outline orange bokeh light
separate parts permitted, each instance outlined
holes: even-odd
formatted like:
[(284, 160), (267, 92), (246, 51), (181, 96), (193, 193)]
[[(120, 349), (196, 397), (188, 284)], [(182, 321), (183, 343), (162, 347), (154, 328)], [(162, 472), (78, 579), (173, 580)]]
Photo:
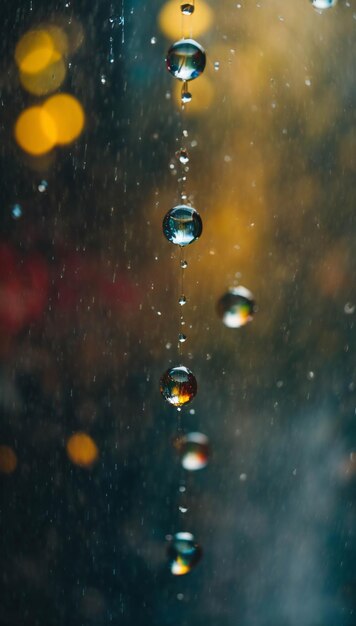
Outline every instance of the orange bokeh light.
[(56, 128), (57, 134), (57, 143), (61, 145), (70, 143), (80, 135), (84, 125), (85, 117), (83, 109), (79, 101), (74, 97), (68, 94), (59, 94), (49, 98), (43, 105), (43, 109), (52, 119)]
[(29, 74), (35, 74), (40, 72), (50, 64), (60, 58), (60, 53), (56, 50), (54, 40), (50, 33), (45, 30), (40, 29), (27, 32), (20, 40), (16, 46), (15, 55), (15, 60), (21, 72)]
[(75, 464), (84, 468), (90, 468), (95, 462), (98, 459), (99, 453), (98, 449), (93, 439), (85, 433), (79, 432), (72, 435), (67, 442), (66, 448), (69, 459)]
[(56, 126), (51, 116), (45, 111), (43, 107), (35, 106), (22, 112), (18, 118), (15, 127), (15, 137), (17, 142), (21, 148), (30, 154), (36, 156), (44, 154), (49, 151), (55, 146), (57, 139), (57, 133)]

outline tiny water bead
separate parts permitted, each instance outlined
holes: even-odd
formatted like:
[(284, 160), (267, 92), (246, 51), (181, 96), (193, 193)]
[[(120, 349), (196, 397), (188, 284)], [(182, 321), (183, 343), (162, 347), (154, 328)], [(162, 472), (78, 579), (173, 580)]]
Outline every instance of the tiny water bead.
[(188, 471), (194, 471), (202, 469), (207, 466), (210, 453), (208, 438), (204, 434), (197, 432), (192, 432), (185, 435), (178, 440), (177, 447), (183, 468)]
[(177, 407), (180, 407), (190, 402), (195, 396), (197, 392), (197, 382), (195, 376), (189, 369), (184, 366), (178, 366), (169, 369), (164, 373), (160, 381), (160, 391), (165, 400), (169, 403)]
[(172, 574), (177, 576), (188, 574), (195, 565), (200, 561), (202, 554), (202, 549), (196, 542), (194, 536), (189, 532), (177, 532), (172, 538), (168, 547), (168, 551), (169, 567)]
[(186, 269), (188, 266), (188, 262), (186, 260), (182, 260), (180, 263), (180, 265), (182, 269)]
[(187, 339), (187, 336), (182, 333), (179, 333), (178, 338), (178, 339), (180, 343), (184, 343)]
[(226, 327), (230, 328), (238, 328), (252, 321), (254, 312), (256, 311), (256, 307), (253, 295), (249, 290), (244, 287), (240, 286), (235, 288), (232, 288), (220, 298), (217, 304), (217, 312)]
[(46, 180), (42, 180), (38, 185), (38, 190), (40, 193), (44, 193), (48, 188), (48, 182)]
[(189, 81), (195, 79), (203, 73), (206, 63), (206, 55), (202, 46), (192, 39), (181, 39), (173, 44), (168, 51), (166, 59), (167, 70), (176, 78), (183, 81)]
[(181, 148), (178, 152), (177, 150), (176, 156), (179, 161), (182, 165), (186, 165), (189, 161), (189, 155), (186, 149), (185, 148)]
[(179, 299), (179, 301), (178, 301), (180, 306), (184, 306), (186, 304), (187, 300), (185, 296), (183, 295), (181, 295)]
[(186, 104), (192, 101), (192, 94), (184, 88), (183, 87), (181, 94), (181, 98), (182, 104)]
[(317, 10), (322, 10), (334, 7), (337, 3), (337, 0), (310, 0), (314, 8), (319, 9)]
[(188, 16), (192, 15), (194, 11), (194, 4), (188, 3), (184, 3), (182, 4), (181, 5), (181, 12), (183, 15)]
[(166, 238), (173, 243), (180, 246), (185, 246), (195, 241), (202, 234), (202, 222), (199, 213), (193, 208), (186, 205), (178, 205), (169, 211), (164, 218), (163, 223), (163, 231)]

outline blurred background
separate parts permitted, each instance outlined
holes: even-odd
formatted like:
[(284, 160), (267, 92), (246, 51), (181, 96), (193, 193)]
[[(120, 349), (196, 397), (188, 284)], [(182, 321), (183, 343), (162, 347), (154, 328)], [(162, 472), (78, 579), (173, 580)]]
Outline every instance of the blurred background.
[[(166, 626), (355, 626), (355, 578), (356, 397), (354, 324), (356, 315), (354, 190), (356, 170), (356, 2), (340, 0), (335, 7), (319, 13), (308, 0), (213, 2), (198, 0), (193, 16), (181, 19), (179, 0), (165, 2), (129, 0), (21, 0), (1, 5), (1, 140), (0, 339), (1, 626), (149, 625)], [(159, 376), (181, 360), (196, 373), (199, 389), (196, 399), (182, 413), (183, 428), (208, 435), (211, 448), (210, 464), (202, 472), (187, 472), (186, 513), (178, 512), (180, 461), (173, 445), (177, 414), (159, 395)], [(179, 252), (162, 235), (162, 218), (179, 200), (180, 171), (175, 157), (184, 129), (190, 158), (186, 193), (203, 219), (203, 236), (185, 251), (186, 341), (179, 360), (177, 344), (180, 287)], [(180, 85), (165, 69), (166, 50), (180, 36), (192, 34), (208, 51), (205, 74), (190, 84), (193, 99), (182, 114), (179, 98)], [(230, 288), (240, 284), (252, 291), (259, 308), (251, 324), (237, 329), (226, 328), (216, 312), (216, 302)], [(186, 576), (172, 576), (167, 566), (166, 536), (181, 530), (193, 532), (203, 551), (202, 561)]]

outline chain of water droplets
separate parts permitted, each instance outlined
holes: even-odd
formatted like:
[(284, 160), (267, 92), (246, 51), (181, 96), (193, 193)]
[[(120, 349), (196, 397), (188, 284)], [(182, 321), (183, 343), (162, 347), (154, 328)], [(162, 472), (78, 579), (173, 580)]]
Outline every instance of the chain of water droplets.
[[(177, 422), (175, 444), (182, 457), (184, 445), (188, 454), (192, 443), (184, 434), (181, 409), (194, 398), (197, 392), (197, 382), (193, 373), (181, 363), (183, 351), (182, 347), (187, 339), (185, 328), (184, 307), (187, 301), (184, 288), (186, 268), (188, 264), (183, 253), (183, 248), (197, 240), (202, 232), (202, 223), (199, 213), (193, 208), (188, 200), (186, 185), (189, 168), (189, 155), (186, 144), (188, 131), (184, 129), (179, 140), (180, 146), (175, 154), (180, 172), (178, 183), (179, 204), (168, 211), (163, 221), (163, 232), (168, 241), (180, 247), (180, 294), (178, 299), (179, 311), (178, 352), (179, 365), (168, 369), (163, 375), (160, 382), (160, 390), (165, 400), (176, 408)], [(171, 46), (168, 51), (166, 61), (168, 71), (176, 78), (182, 82), (181, 97), (182, 117), (192, 98), (187, 82), (196, 78), (204, 71), (206, 59), (204, 50), (200, 44), (193, 40), (191, 24), (189, 30), (190, 38), (185, 37), (185, 19), (191, 19), (195, 9), (194, 0), (180, 5), (182, 17), (182, 38)], [(180, 531), (170, 537), (169, 554), (171, 573), (176, 575), (187, 574), (200, 559), (201, 549), (190, 532)], [(178, 509), (179, 525), (183, 524), (182, 518), (187, 512), (185, 469), (196, 469), (185, 465), (182, 460), (178, 492)], [(192, 446), (202, 443), (194, 441)], [(204, 440), (203, 446), (207, 447)]]

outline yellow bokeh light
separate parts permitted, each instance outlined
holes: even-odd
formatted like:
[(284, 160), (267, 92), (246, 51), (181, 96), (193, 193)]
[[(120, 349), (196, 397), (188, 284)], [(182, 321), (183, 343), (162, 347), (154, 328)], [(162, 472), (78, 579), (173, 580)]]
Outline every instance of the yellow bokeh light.
[(24, 150), (30, 154), (36, 156), (44, 154), (49, 151), (55, 146), (57, 139), (56, 125), (50, 115), (41, 107), (36, 106), (27, 109), (21, 113), (16, 122), (14, 131), (16, 140), (19, 146)]
[(6, 445), (0, 445), (0, 472), (6, 474), (10, 474), (14, 472), (17, 466), (17, 457), (15, 453), (11, 447)]
[(182, 28), (184, 36), (189, 36), (192, 30), (195, 38), (207, 31), (212, 26), (213, 20), (213, 12), (209, 5), (202, 0), (199, 0), (192, 15), (186, 18), (182, 16), (179, 10), (179, 3), (175, 0), (169, 0), (163, 7), (158, 18), (159, 26), (164, 35), (169, 39), (176, 40), (182, 38)]
[[(196, 80), (189, 84), (188, 91), (192, 93), (192, 100), (185, 105), (185, 113), (190, 114), (201, 114), (202, 112), (210, 107), (214, 97), (214, 90), (211, 81), (205, 76), (201, 76)], [(182, 103), (181, 98), (182, 84), (176, 81), (175, 88), (175, 99), (177, 106), (181, 107)]]
[(99, 454), (98, 448), (92, 438), (85, 433), (79, 432), (71, 436), (68, 441), (66, 448), (69, 459), (75, 464), (84, 468), (90, 468), (98, 458)]
[(59, 60), (45, 67), (42, 71), (35, 74), (28, 74), (20, 71), (20, 81), (23, 87), (31, 94), (39, 96), (46, 95), (58, 89), (65, 79), (66, 73), (66, 67), (62, 57)]
[(83, 128), (85, 119), (83, 108), (77, 99), (70, 95), (66, 94), (58, 94), (48, 99), (43, 106), (44, 111), (52, 118), (57, 132), (57, 144), (66, 144), (71, 142), (79, 136)]
[(29, 74), (35, 74), (41, 71), (54, 61), (60, 59), (60, 53), (56, 50), (53, 38), (47, 30), (34, 30), (28, 32), (21, 38), (16, 47), (15, 54), (15, 59), (20, 71)]

